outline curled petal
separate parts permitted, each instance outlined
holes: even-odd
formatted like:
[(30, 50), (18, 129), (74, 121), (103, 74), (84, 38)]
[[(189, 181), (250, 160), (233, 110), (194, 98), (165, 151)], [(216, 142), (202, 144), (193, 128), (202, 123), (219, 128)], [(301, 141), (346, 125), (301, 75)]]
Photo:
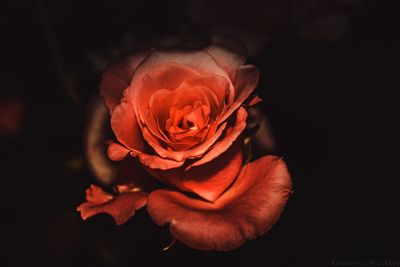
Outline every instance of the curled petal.
[(213, 45), (213, 46), (208, 47), (204, 50), (212, 56), (215, 61), (222, 67), (232, 76), (237, 68), (245, 63), (246, 59), (243, 55), (235, 53), (230, 50), (226, 49), (222, 47)]
[(239, 67), (236, 71), (234, 82), (235, 90), (235, 98), (233, 103), (228, 109), (220, 121), (223, 121), (229, 117), (233, 112), (239, 108), (242, 104), (250, 95), (255, 89), (258, 83), (259, 79), (259, 71), (255, 66), (251, 65), (246, 65)]
[(134, 215), (135, 211), (146, 205), (147, 199), (147, 194), (139, 191), (135, 192), (124, 193), (113, 197), (113, 196), (105, 192), (100, 188), (96, 186), (92, 185), (86, 192), (86, 196), (87, 202), (80, 205), (77, 209), (80, 213), (83, 220), (85, 220), (91, 217), (100, 213), (107, 213), (113, 217), (117, 225), (120, 225), (124, 223)]
[(291, 180), (285, 163), (275, 156), (266, 156), (244, 166), (234, 184), (220, 197), (213, 203), (193, 198), (176, 191), (156, 190), (149, 195), (147, 208), (150, 215), (157, 224), (162, 225), (169, 223), (169, 228), (172, 235), (185, 244), (196, 249), (225, 251), (237, 248), (247, 240), (252, 239), (268, 231), (278, 219), (285, 205), (291, 190)]
[(123, 160), (126, 156), (126, 155), (130, 153), (130, 150), (123, 146), (119, 144), (114, 142), (110, 142), (108, 146), (107, 152), (108, 158), (114, 161), (118, 161)]
[(216, 132), (203, 142), (197, 146), (187, 150), (181, 151), (174, 151), (166, 149), (162, 147), (157, 139), (145, 128), (143, 130), (143, 137), (148, 143), (156, 152), (161, 157), (166, 159), (170, 159), (176, 162), (182, 162), (181, 166), (186, 159), (199, 157), (205, 154), (208, 150), (218, 139), (222, 135), (224, 130), (226, 126), (226, 122), (220, 126)]
[(250, 99), (249, 98), (249, 102), (244, 105), (248, 107), (253, 106), (263, 101), (262, 100), (258, 95), (256, 95)]
[(230, 85), (228, 80), (222, 76), (214, 74), (205, 74), (191, 80), (186, 80), (182, 86), (182, 90), (186, 88), (184, 86), (191, 88), (198, 86), (201, 86), (202, 91), (208, 98), (211, 103), (216, 103), (216, 107), (220, 113), (221, 112), (224, 104), (227, 97), (230, 93)]
[[(223, 77), (229, 81), (230, 85), (230, 94), (229, 96), (233, 102), (235, 92), (229, 74), (220, 66), (216, 62), (209, 54), (203, 51), (186, 51), (174, 50), (172, 51), (155, 51), (149, 55), (146, 59), (136, 70), (130, 86), (129, 93), (132, 102), (134, 106), (135, 111), (138, 115), (141, 121), (143, 122), (145, 118), (145, 113), (149, 98), (151, 94), (146, 93), (144, 89), (149, 87), (144, 86), (145, 76), (150, 73), (153, 69), (160, 68), (161, 73), (165, 72), (165, 76), (169, 73), (175, 75), (173, 71), (172, 73), (168, 68), (161, 67), (164, 65), (170, 65), (168, 66), (176, 65), (191, 71), (191, 72), (201, 74), (212, 73)], [(182, 75), (182, 82), (184, 77), (190, 79), (195, 76), (184, 74), (186, 75)]]
[[(166, 159), (160, 157), (155, 155), (151, 155), (143, 153), (141, 153), (137, 155), (141, 163), (152, 169), (158, 169), (165, 170), (179, 167), (183, 165), (185, 161), (178, 161)], [(131, 153), (132, 156), (136, 156), (135, 154)]]
[(201, 159), (188, 166), (187, 169), (188, 170), (193, 167), (202, 165), (212, 160), (220, 155), (228, 149), (232, 144), (239, 136), (246, 127), (246, 123), (247, 113), (245, 109), (241, 107), (237, 113), (235, 125), (227, 130), (224, 138), (213, 146), (208, 153), (204, 155)]
[(115, 107), (112, 113), (111, 118), (111, 127), (117, 138), (120, 143), (131, 150), (136, 151), (143, 151), (144, 147), (144, 143), (142, 138), (141, 131), (137, 123), (135, 115), (129, 103), (123, 100), (119, 105)]
[(123, 94), (123, 90), (127, 88), (131, 81), (132, 75), (134, 71), (137, 67), (145, 58), (149, 52), (145, 52), (141, 53), (138, 53), (117, 62), (113, 64), (103, 73), (102, 80), (100, 84), (100, 94), (104, 99), (105, 104), (107, 107), (110, 113), (113, 111), (114, 107), (118, 105)]
[[(200, 74), (192, 69), (188, 67), (183, 65), (179, 65), (175, 63), (165, 63), (148, 70), (148, 72), (143, 75), (141, 82), (140, 87), (135, 87), (131, 86), (131, 90), (134, 90), (138, 95), (137, 102), (131, 102), (137, 105), (139, 114), (143, 122), (145, 122), (145, 117), (146, 111), (149, 107), (152, 96), (159, 90), (172, 91), (179, 87), (184, 80), (188, 79), (192, 79), (198, 76)], [(135, 79), (138, 75), (140, 74), (135, 74)]]
[(236, 142), (230, 149), (208, 164), (192, 168), (190, 170), (186, 171), (182, 168), (173, 169), (164, 171), (154, 170), (149, 170), (152, 174), (160, 180), (176, 187), (182, 190), (194, 193), (207, 200), (213, 202), (230, 186), (239, 173), (243, 163), (243, 146), (241, 141)]

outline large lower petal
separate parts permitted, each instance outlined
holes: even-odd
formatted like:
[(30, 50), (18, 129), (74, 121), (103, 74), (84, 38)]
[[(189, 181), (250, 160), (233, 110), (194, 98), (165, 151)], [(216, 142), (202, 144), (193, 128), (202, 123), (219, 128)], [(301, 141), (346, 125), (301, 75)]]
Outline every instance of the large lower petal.
[(104, 99), (105, 104), (111, 113), (115, 106), (119, 105), (123, 90), (127, 88), (130, 84), (133, 73), (137, 67), (145, 58), (149, 52), (144, 52), (142, 53), (138, 53), (128, 57), (113, 64), (103, 73), (102, 80), (100, 84), (100, 94)]
[(157, 190), (149, 195), (147, 208), (150, 215), (157, 224), (162, 225), (169, 223), (169, 229), (173, 236), (185, 244), (196, 249), (225, 251), (237, 248), (247, 240), (252, 239), (268, 231), (278, 219), (285, 205), (291, 190), (291, 179), (284, 161), (275, 156), (266, 156), (244, 166), (234, 184), (219, 198), (213, 203), (194, 198), (177, 191)]
[(135, 211), (146, 205), (147, 199), (147, 194), (143, 192), (139, 191), (130, 192), (124, 193), (114, 196), (105, 192), (97, 186), (92, 185), (86, 192), (86, 198), (87, 202), (81, 204), (77, 209), (80, 213), (83, 220), (85, 220), (91, 217), (100, 213), (107, 213), (113, 217), (117, 225), (121, 225), (131, 218), (135, 213)]
[(243, 163), (243, 144), (239, 141), (228, 150), (216, 159), (204, 165), (192, 168), (190, 170), (186, 171), (182, 168), (173, 169), (164, 171), (154, 170), (149, 170), (153, 175), (163, 182), (174, 186), (185, 191), (192, 192), (209, 201), (213, 202), (228, 188), (239, 173)]

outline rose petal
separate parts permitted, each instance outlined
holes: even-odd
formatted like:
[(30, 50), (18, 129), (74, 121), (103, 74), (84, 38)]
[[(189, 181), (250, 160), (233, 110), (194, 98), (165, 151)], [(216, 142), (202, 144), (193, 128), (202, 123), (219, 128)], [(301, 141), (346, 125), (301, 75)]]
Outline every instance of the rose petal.
[(193, 168), (188, 171), (186, 171), (181, 168), (164, 171), (153, 170), (149, 170), (152, 174), (160, 180), (176, 187), (182, 190), (192, 192), (209, 201), (213, 202), (223, 193), (237, 176), (238, 175), (243, 163), (243, 147), (242, 142), (238, 142), (234, 145), (231, 148), (219, 157), (208, 164)]
[(218, 142), (212, 147), (208, 153), (204, 155), (201, 159), (188, 166), (186, 170), (188, 170), (193, 167), (202, 165), (212, 160), (217, 157), (228, 149), (232, 144), (239, 136), (246, 127), (246, 122), (247, 114), (246, 110), (242, 107), (240, 107), (237, 113), (235, 125), (231, 128), (227, 129), (225, 136), (222, 140)]
[(275, 156), (266, 156), (244, 166), (234, 184), (219, 198), (213, 203), (193, 198), (176, 191), (156, 190), (149, 195), (147, 208), (150, 215), (157, 224), (162, 225), (169, 223), (169, 228), (172, 235), (185, 244), (196, 249), (225, 251), (237, 248), (243, 244), (246, 240), (253, 239), (269, 230), (278, 219), (285, 205), (291, 190), (291, 179), (284, 162)]
[(187, 150), (181, 151), (174, 151), (166, 149), (160, 145), (159, 141), (151, 134), (147, 128), (143, 128), (143, 136), (146, 141), (156, 152), (160, 157), (173, 160), (177, 162), (182, 162), (181, 166), (186, 159), (190, 158), (194, 158), (202, 156), (219, 138), (222, 134), (226, 126), (226, 123), (223, 123), (213, 135), (203, 142), (197, 146), (193, 148)]
[(245, 63), (246, 59), (244, 56), (233, 52), (225, 48), (218, 46), (213, 45), (215, 46), (206, 47), (205, 51), (212, 56), (215, 61), (222, 67), (232, 76), (233, 76), (235, 71), (237, 68)]
[(138, 157), (141, 163), (151, 168), (164, 170), (179, 167), (183, 165), (185, 161), (178, 161), (166, 159), (160, 157), (156, 155), (152, 155), (138, 151), (133, 151), (125, 148), (125, 147), (110, 141), (107, 153), (108, 153), (108, 157), (112, 160), (119, 161), (125, 159), (128, 152), (132, 157)]
[(113, 64), (104, 72), (102, 76), (102, 80), (100, 84), (100, 94), (104, 99), (105, 104), (111, 113), (114, 107), (118, 105), (123, 94), (123, 90), (127, 88), (130, 84), (133, 72), (141, 62), (145, 59), (149, 52), (144, 52), (133, 55)]
[(135, 211), (146, 205), (147, 199), (147, 194), (139, 191), (135, 192), (124, 193), (113, 197), (113, 196), (105, 192), (97, 186), (92, 185), (87, 191), (87, 202), (81, 204), (77, 209), (80, 213), (83, 220), (85, 220), (91, 217), (100, 213), (107, 213), (113, 217), (117, 225), (120, 225), (124, 223), (134, 215)]
[(106, 202), (112, 199), (113, 197), (112, 195), (107, 193), (104, 191), (99, 187), (92, 184), (86, 191), (86, 200), (94, 204), (101, 204)]
[(188, 105), (186, 108), (188, 112), (192, 109), (189, 105), (193, 104), (197, 102), (206, 104), (208, 109), (210, 105), (208, 99), (204, 98), (206, 97), (200, 89), (196, 87), (185, 87), (184, 90), (180, 90), (181, 86), (177, 90), (173, 91), (162, 89), (154, 93), (150, 100), (148, 113), (147, 111), (146, 116), (146, 125), (152, 134), (166, 143), (170, 140), (166, 137), (164, 132), (158, 129), (162, 129), (167, 132), (170, 130), (165, 127), (168, 119), (174, 119), (171, 116), (171, 110), (177, 110), (176, 106), (180, 107), (186, 105)]
[(255, 95), (255, 96), (250, 99), (250, 100), (246, 105), (246, 107), (254, 106), (255, 105), (263, 101), (262, 100), (258, 95)]
[[(143, 153), (141, 153), (137, 155), (139, 159), (141, 163), (153, 169), (158, 169), (165, 170), (179, 167), (183, 165), (185, 161), (178, 161), (166, 159), (160, 157), (155, 155), (151, 155)], [(132, 156), (136, 156), (136, 155), (131, 153)]]
[(111, 127), (117, 138), (120, 143), (131, 150), (138, 152), (144, 150), (144, 143), (142, 138), (141, 131), (136, 122), (136, 118), (130, 105), (123, 99), (119, 105), (115, 107), (111, 115)]
[(118, 161), (123, 160), (130, 151), (130, 150), (123, 146), (117, 143), (111, 141), (108, 146), (107, 153), (108, 158), (114, 161)]
[[(218, 65), (212, 57), (207, 53), (203, 51), (180, 51), (176, 50), (174, 51), (155, 51), (149, 55), (143, 63), (136, 70), (130, 86), (130, 94), (131, 102), (133, 103), (135, 111), (139, 116), (140, 120), (144, 122), (146, 106), (151, 95), (150, 93), (145, 93), (147, 87), (143, 86), (144, 77), (153, 69), (157, 66), (162, 69), (169, 70), (161, 65), (169, 65), (173, 64), (190, 69), (195, 72), (202, 74), (210, 73), (222, 76), (230, 82), (230, 96), (233, 101), (234, 93), (233, 84), (231, 83), (229, 75), (222, 67)], [(193, 77), (187, 77), (192, 79)], [(158, 84), (158, 82), (154, 84)]]
[(224, 105), (225, 101), (230, 94), (230, 84), (228, 80), (222, 76), (213, 74), (205, 74), (190, 80), (187, 80), (183, 83), (182, 88), (188, 87), (189, 88), (197, 87), (201, 90), (204, 95), (206, 95), (210, 103), (216, 103), (216, 108), (217, 106), (219, 112), (221, 112)]
[[(138, 104), (139, 117), (143, 119), (147, 109), (149, 108), (151, 98), (157, 91), (161, 90), (172, 91), (179, 87), (184, 80), (188, 79), (192, 79), (200, 74), (192, 69), (188, 67), (183, 65), (179, 65), (175, 63), (167, 63), (155, 67), (149, 70), (143, 77), (140, 88), (132, 88), (133, 85), (131, 86), (132, 90), (139, 91), (137, 99), (138, 103), (134, 102), (134, 104)], [(137, 76), (135, 73), (135, 77)]]
[(245, 65), (237, 69), (234, 82), (235, 90), (236, 92), (234, 101), (232, 105), (230, 105), (227, 111), (223, 116), (221, 120), (222, 121), (226, 120), (235, 110), (241, 106), (243, 102), (247, 99), (257, 86), (259, 79), (259, 71), (255, 66), (251, 65)]

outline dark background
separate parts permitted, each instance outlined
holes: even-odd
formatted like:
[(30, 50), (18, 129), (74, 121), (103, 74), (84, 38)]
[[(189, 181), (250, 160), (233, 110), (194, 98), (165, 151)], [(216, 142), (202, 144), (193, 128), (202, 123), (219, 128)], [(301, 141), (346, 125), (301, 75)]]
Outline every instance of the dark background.
[[(365, 261), (364, 265), (379, 266), (369, 261), (400, 261), (399, 199), (397, 134), (393, 129), (398, 123), (398, 99), (394, 93), (399, 90), (399, 62), (395, 55), (399, 49), (398, 8), (395, 1), (230, 1), (52, 1), (38, 0), (26, 2), (9, 0), (0, 3), (1, 40), (0, 111), (5, 112), (12, 106), (18, 111), (1, 117), (1, 123), (17, 122), (14, 128), (0, 128), (1, 195), (0, 266), (152, 266), (157, 263), (161, 266), (314, 266), (356, 265), (351, 261)], [(82, 142), (84, 124), (89, 97), (97, 92), (101, 72), (110, 61), (131, 51), (152, 45), (194, 47), (209, 43), (210, 36), (217, 33), (234, 34), (243, 39), (249, 48), (249, 62), (258, 66), (262, 74), (258, 92), (264, 100), (262, 106), (270, 122), (276, 141), (275, 153), (286, 160), (293, 178), (294, 191), (281, 218), (269, 233), (229, 253), (195, 251), (179, 243), (168, 253), (160, 250), (171, 241), (168, 230), (155, 226), (143, 208), (125, 225), (117, 227), (108, 215), (100, 215), (83, 223), (75, 209), (84, 199), (84, 191), (94, 180), (85, 163)]]

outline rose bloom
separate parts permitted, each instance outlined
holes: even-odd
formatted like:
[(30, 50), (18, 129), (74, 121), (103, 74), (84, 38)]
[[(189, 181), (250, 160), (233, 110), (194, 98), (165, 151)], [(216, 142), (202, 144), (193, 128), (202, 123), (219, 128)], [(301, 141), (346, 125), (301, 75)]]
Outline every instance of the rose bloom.
[(245, 65), (245, 57), (216, 45), (201, 50), (154, 50), (133, 55), (110, 66), (104, 74), (100, 86), (100, 92), (111, 118), (110, 123), (115, 137), (115, 141), (108, 141), (108, 159), (120, 162), (115, 183), (116, 194), (112, 195), (93, 185), (86, 192), (86, 201), (77, 208), (84, 220), (99, 213), (109, 213), (118, 224), (123, 224), (134, 215), (135, 211), (147, 205), (147, 211), (157, 225), (169, 224), (170, 233), (181, 242), (193, 248), (207, 250), (230, 250), (241, 246), (245, 241), (267, 232), (278, 219), (285, 205), (291, 190), (291, 179), (284, 161), (278, 157), (270, 155), (245, 163), (244, 136), (248, 107), (261, 101), (257, 96), (251, 96), (258, 83), (259, 72), (253, 65)]

